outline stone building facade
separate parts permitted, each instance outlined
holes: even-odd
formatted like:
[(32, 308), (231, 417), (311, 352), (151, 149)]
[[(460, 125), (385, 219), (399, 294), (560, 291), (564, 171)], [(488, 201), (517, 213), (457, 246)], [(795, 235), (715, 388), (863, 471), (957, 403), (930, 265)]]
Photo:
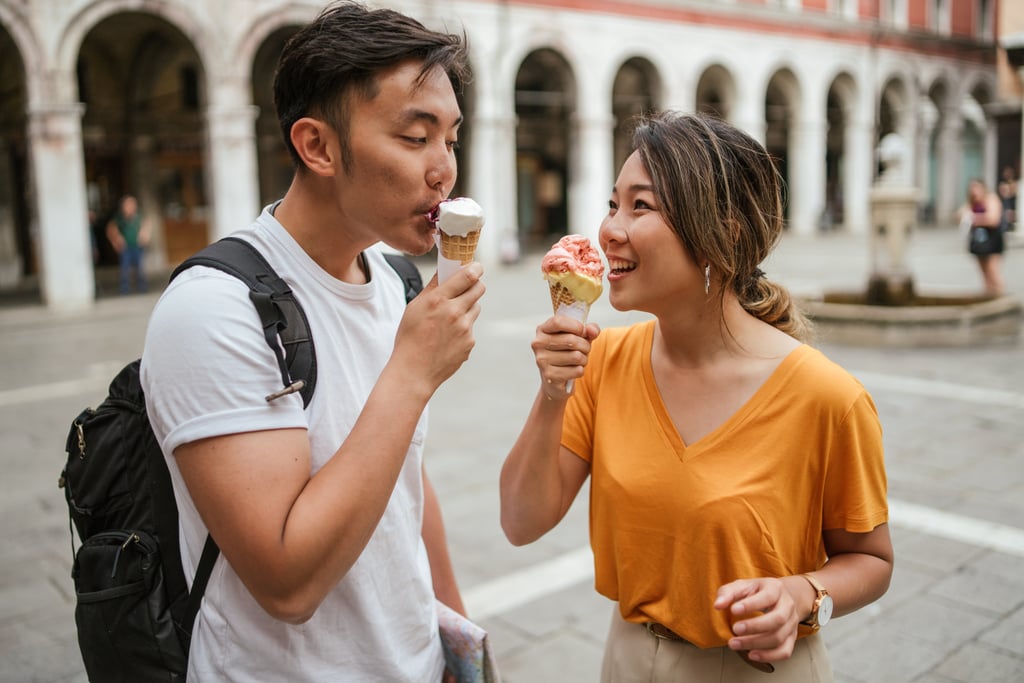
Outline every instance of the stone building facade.
[[(478, 257), (494, 264), (547, 246), (565, 231), (596, 235), (618, 166), (628, 152), (630, 118), (638, 112), (668, 107), (717, 113), (761, 139), (776, 156), (787, 183), (787, 230), (808, 235), (826, 229), (868, 232), (868, 192), (877, 175), (876, 143), (888, 133), (899, 133), (913, 150), (912, 181), (921, 191), (921, 220), (943, 222), (960, 202), (970, 176), (996, 182), (999, 142), (990, 112), (997, 99), (998, 0), (460, 0), (395, 0), (385, 3), (434, 27), (467, 33), (475, 77), (462, 99), (467, 122), (461, 136), (459, 193), (477, 198), (489, 214)], [(135, 193), (156, 228), (148, 265), (155, 270), (175, 263), (205, 244), (243, 226), (287, 187), (291, 172), (275, 119), (270, 94), (275, 60), (288, 36), (320, 10), (324, 3), (297, 0), (0, 0), (0, 289), (36, 279), (45, 304), (66, 310), (88, 307), (96, 295), (93, 271), (113, 259), (101, 228), (122, 193)]]

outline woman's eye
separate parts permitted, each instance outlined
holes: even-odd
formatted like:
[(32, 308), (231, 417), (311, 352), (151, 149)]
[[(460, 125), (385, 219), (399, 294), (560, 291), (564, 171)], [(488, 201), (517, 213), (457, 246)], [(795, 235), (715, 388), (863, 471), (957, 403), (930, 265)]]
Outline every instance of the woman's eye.
[(427, 140), (425, 137), (403, 136), (406, 141), (417, 144), (425, 144)]
[(610, 200), (608, 203), (608, 208), (610, 213), (614, 213), (618, 208), (618, 206), (616, 202)]
[(652, 208), (646, 201), (638, 199), (634, 204), (634, 210), (651, 210)]
[(453, 151), (460, 149), (459, 141), (455, 140), (447, 141), (446, 144), (449, 149)]

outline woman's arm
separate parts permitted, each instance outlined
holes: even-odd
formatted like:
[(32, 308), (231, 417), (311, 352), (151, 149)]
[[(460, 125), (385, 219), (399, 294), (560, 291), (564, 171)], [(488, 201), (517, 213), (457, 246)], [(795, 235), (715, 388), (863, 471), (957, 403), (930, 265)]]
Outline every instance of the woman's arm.
[[(733, 630), (736, 635), (728, 644), (733, 650), (748, 650), (750, 658), (756, 661), (768, 662), (786, 659), (792, 654), (799, 623), (810, 618), (816, 591), (801, 574), (779, 578), (742, 579), (721, 587), (716, 597), (715, 608), (729, 611), (734, 621)], [(823, 537), (829, 559), (823, 567), (811, 573), (833, 598), (835, 616), (848, 614), (876, 600), (887, 591), (893, 568), (893, 550), (887, 524), (883, 524), (866, 533), (855, 533), (842, 530), (825, 530)]]
[(590, 349), (590, 343), (599, 332), (595, 325), (588, 325), (563, 317), (553, 317), (540, 326), (532, 344), (541, 378), (541, 385), (523, 429), (507, 457), (502, 469), (500, 480), (502, 528), (511, 543), (521, 545), (534, 541), (552, 528), (562, 519), (589, 473), (589, 464), (560, 445), (564, 410), (569, 397), (566, 388), (568, 381), (582, 376)]

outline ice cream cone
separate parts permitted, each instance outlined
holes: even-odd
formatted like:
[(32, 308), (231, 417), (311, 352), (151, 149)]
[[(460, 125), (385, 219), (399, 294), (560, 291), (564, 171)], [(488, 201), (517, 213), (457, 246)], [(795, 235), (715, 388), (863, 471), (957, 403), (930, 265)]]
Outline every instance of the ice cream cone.
[(551, 282), (549, 287), (552, 305), (554, 314), (564, 314), (579, 320), (585, 323), (589, 312), (590, 304), (575, 297), (570, 290), (560, 283), (556, 282)]
[(567, 306), (572, 306), (576, 299), (568, 289), (559, 283), (550, 283), (550, 293), (553, 311), (556, 313), (561, 303)]
[(442, 230), (440, 233), (440, 249), (441, 255), (450, 260), (455, 261), (463, 265), (470, 263), (473, 259), (480, 236), (480, 230), (470, 232), (464, 236), (446, 234)]

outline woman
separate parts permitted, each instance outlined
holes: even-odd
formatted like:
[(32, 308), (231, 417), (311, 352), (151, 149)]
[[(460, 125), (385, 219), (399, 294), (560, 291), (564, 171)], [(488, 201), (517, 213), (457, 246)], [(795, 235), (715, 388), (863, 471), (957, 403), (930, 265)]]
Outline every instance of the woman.
[(1001, 296), (1005, 289), (1002, 271), (1002, 256), (1004, 249), (1002, 214), (1002, 202), (996, 193), (989, 191), (982, 180), (974, 179), (969, 182), (967, 190), (967, 202), (958, 210), (962, 225), (968, 226), (968, 243), (969, 251), (976, 256), (983, 277), (986, 294), (990, 296)]
[(761, 144), (720, 120), (668, 112), (640, 122), (633, 139), (636, 150), (621, 169), (599, 236), (608, 262), (610, 300), (615, 309), (648, 311), (654, 320), (605, 331), (558, 316), (540, 325), (532, 345), (541, 377), (540, 391), (501, 473), (502, 525), (509, 540), (517, 545), (532, 542), (554, 527), (567, 511), (587, 477), (591, 476), (591, 533), (597, 591), (618, 603), (605, 649), (602, 681), (762, 680), (762, 671), (775, 669), (775, 681), (832, 680), (831, 668), (818, 631), (831, 614), (846, 614), (879, 598), (888, 587), (894, 558), (887, 526), (886, 488), (880, 427), (872, 400), (859, 382), (802, 341), (809, 329), (785, 290), (767, 280), (757, 268), (779, 239), (783, 224), (779, 176)]

